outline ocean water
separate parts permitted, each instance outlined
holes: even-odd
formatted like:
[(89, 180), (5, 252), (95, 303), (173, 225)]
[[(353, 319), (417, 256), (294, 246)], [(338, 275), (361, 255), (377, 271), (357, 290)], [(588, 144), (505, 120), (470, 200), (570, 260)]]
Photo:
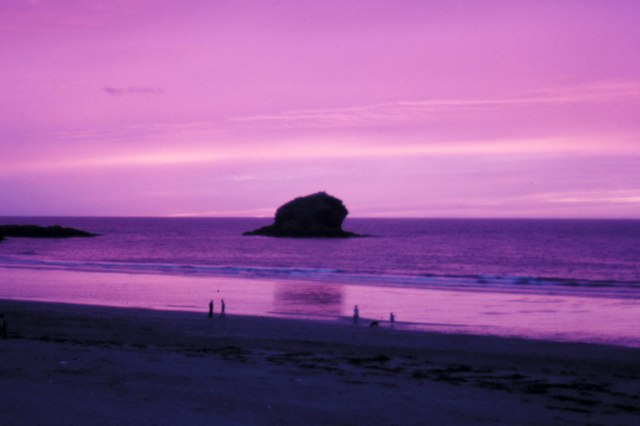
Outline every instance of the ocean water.
[(370, 236), (365, 238), (345, 239), (281, 239), (241, 236), (242, 232), (267, 224), (270, 220), (254, 219), (75, 218), (0, 218), (0, 223), (29, 223), (70, 226), (101, 234), (98, 238), (51, 240), (27, 239), (9, 239), (0, 245), (0, 265), (105, 271), (140, 272), (186, 275), (234, 276), (367, 283), (394, 286), (404, 285), (422, 287), (491, 289), (496, 288), (532, 291), (567, 291), (586, 294), (619, 293), (629, 297), (640, 297), (640, 221), (536, 220), (444, 220), (352, 219), (346, 221), (344, 228)]
[(200, 309), (200, 303), (214, 290), (234, 299), (237, 312), (264, 315), (348, 318), (354, 305), (360, 303), (364, 318), (385, 320), (392, 309), (402, 323), (420, 328), (565, 340), (609, 342), (634, 346), (640, 345), (640, 333), (634, 331), (640, 321), (640, 220), (529, 220), (347, 219), (343, 228), (369, 237), (348, 239), (282, 239), (242, 236), (242, 232), (270, 223), (270, 219), (167, 218), (2, 218), (0, 223), (60, 224), (98, 233), (100, 237), (52, 240), (11, 238), (0, 243), (0, 297), (151, 307), (161, 309)]

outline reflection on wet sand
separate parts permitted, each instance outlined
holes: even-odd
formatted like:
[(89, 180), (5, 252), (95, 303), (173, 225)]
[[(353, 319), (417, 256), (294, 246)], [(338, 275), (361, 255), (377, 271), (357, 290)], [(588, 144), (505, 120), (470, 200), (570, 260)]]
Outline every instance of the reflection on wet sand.
[(288, 282), (278, 282), (275, 286), (274, 290), (273, 307), (275, 311), (282, 314), (313, 317), (330, 317), (334, 318), (339, 317), (342, 313), (342, 307), (344, 296), (344, 290), (342, 286), (330, 284), (322, 283)]
[(226, 316), (244, 315), (286, 317), (332, 321), (342, 320), (343, 324), (350, 324), (354, 305), (358, 305), (362, 326), (378, 320), (380, 327), (387, 327), (390, 313), (394, 313), (394, 327), (433, 331), (521, 337), (537, 339), (562, 340), (640, 347), (640, 335), (637, 324), (640, 313), (640, 301), (576, 296), (536, 294), (516, 295), (504, 292), (453, 291), (407, 287), (391, 287), (295, 281), (141, 274), (107, 273), (36, 269), (0, 268), (0, 299), (30, 300), (76, 304), (201, 312), (206, 319), (209, 300), (214, 299), (216, 314), (222, 299), (226, 300)]

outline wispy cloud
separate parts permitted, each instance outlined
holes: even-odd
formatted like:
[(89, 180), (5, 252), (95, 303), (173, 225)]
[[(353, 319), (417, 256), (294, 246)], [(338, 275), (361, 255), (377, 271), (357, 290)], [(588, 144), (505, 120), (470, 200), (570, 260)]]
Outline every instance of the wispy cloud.
[(546, 199), (550, 202), (572, 204), (627, 204), (631, 203), (636, 204), (640, 204), (640, 189), (626, 189), (622, 190), (590, 191), (588, 192), (582, 191), (548, 195)]
[(145, 0), (112, 0), (108, 1), (90, 0), (71, 0), (65, 1), (43, 0), (0, 1), (0, 14), (3, 18), (0, 22), (0, 30), (7, 30), (21, 32), (31, 32), (42, 33), (61, 30), (83, 30), (118, 24), (124, 16), (128, 15), (145, 5)]
[(630, 206), (636, 204), (640, 206), (640, 188), (628, 187), (613, 187), (610, 189), (580, 189), (561, 191), (537, 192), (510, 197), (501, 201), (506, 202), (510, 202), (514, 204), (527, 204), (552, 206), (562, 208), (566, 208), (574, 206)]
[(25, 172), (45, 172), (49, 171), (125, 167), (157, 167), (254, 161), (267, 162), (283, 162), (351, 160), (407, 158), (432, 157), (449, 158), (471, 156), (489, 156), (493, 158), (500, 156), (525, 156), (533, 153), (556, 155), (600, 153), (602, 141), (594, 140), (582, 140), (578, 143), (568, 143), (564, 140), (552, 138), (540, 138), (538, 139), (498, 140), (478, 140), (423, 144), (416, 143), (411, 144), (363, 145), (356, 142), (342, 141), (331, 142), (306, 140), (304, 144), (281, 143), (264, 146), (253, 145), (250, 149), (241, 144), (232, 146), (222, 143), (217, 145), (182, 147), (169, 146), (165, 147), (156, 146), (152, 149), (145, 147), (133, 147), (125, 150), (121, 148), (117, 149), (105, 150), (101, 153), (87, 152), (85, 156), (75, 155), (71, 160), (66, 156), (44, 158), (35, 160), (15, 161), (3, 168), (0, 173)]
[(416, 204), (396, 205), (383, 205), (379, 204), (355, 206), (355, 209), (368, 212), (359, 216), (365, 217), (538, 217), (567, 217), (567, 211), (571, 211), (570, 216), (581, 217), (624, 217), (623, 211), (631, 212), (627, 217), (634, 217), (633, 211), (640, 206), (640, 188), (634, 189), (576, 190), (503, 196), (499, 198), (486, 198), (486, 194), (469, 198), (467, 194), (462, 197), (454, 195), (450, 198), (431, 200), (428, 206)]
[(269, 207), (267, 208), (246, 209), (240, 210), (215, 210), (207, 211), (185, 212), (168, 215), (167, 217), (187, 218), (192, 217), (265, 217), (272, 217), (274, 213), (274, 207)]
[(527, 107), (561, 105), (584, 103), (598, 103), (616, 101), (624, 99), (640, 100), (640, 82), (619, 82), (544, 89), (512, 96), (495, 98), (439, 99), (399, 101), (328, 109), (309, 109), (285, 111), (277, 114), (267, 114), (233, 118), (233, 122), (270, 127), (349, 127), (406, 123), (446, 118), (446, 114), (474, 114), (482, 110), (497, 110)]
[(142, 86), (122, 87), (104, 86), (103, 91), (108, 95), (114, 96), (131, 95), (160, 95), (164, 94), (164, 88), (157, 86)]

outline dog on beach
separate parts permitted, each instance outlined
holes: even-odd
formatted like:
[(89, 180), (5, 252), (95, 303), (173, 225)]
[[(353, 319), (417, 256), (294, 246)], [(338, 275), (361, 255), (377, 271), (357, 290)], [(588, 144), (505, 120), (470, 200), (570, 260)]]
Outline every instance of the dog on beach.
[(370, 328), (374, 328), (379, 327), (379, 321), (373, 321), (371, 322), (370, 322), (369, 326)]

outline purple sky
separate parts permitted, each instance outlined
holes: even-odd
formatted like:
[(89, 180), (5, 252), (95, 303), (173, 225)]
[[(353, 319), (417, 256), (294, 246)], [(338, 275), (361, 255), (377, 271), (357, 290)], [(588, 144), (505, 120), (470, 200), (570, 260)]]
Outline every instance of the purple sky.
[(353, 216), (444, 217), (603, 217), (640, 218), (640, 2), (632, 0), (570, 1), (336, 1), (2, 0), (0, 10), (0, 215), (152, 215), (271, 216), (277, 206), (293, 197), (324, 190), (343, 199)]

